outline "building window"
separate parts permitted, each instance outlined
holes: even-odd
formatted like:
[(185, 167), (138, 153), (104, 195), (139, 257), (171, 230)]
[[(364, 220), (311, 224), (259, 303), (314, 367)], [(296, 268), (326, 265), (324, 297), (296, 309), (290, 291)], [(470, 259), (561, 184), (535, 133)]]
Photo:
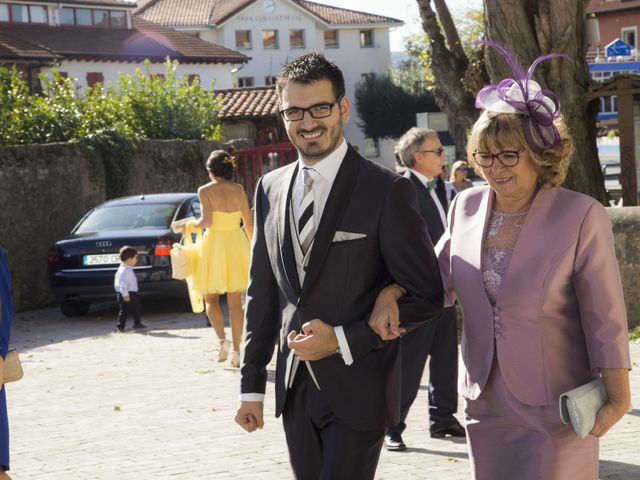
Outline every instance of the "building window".
[(617, 96), (611, 96), (607, 97), (600, 97), (600, 113), (617, 113)]
[(108, 28), (109, 26), (109, 12), (105, 10), (93, 10), (93, 22), (94, 26)]
[(74, 9), (72, 8), (64, 7), (59, 10), (60, 22), (63, 25), (74, 25), (75, 23)]
[(637, 48), (637, 27), (626, 27), (621, 29), (621, 38), (623, 41), (631, 46), (631, 48)]
[(92, 11), (88, 9), (75, 9), (75, 15), (76, 25), (83, 26), (93, 26), (93, 18)]
[(253, 87), (254, 85), (254, 78), (252, 77), (239, 77), (238, 80), (238, 87)]
[(18, 23), (29, 23), (28, 7), (25, 5), (11, 5), (11, 21)]
[(236, 48), (241, 49), (252, 49), (251, 36), (251, 30), (238, 30), (235, 32)]
[(278, 30), (262, 30), (263, 46), (264, 49), (279, 49), (278, 38)]
[(88, 87), (92, 87), (96, 85), (97, 84), (104, 84), (104, 78), (102, 73), (100, 72), (87, 72), (86, 77)]
[(367, 30), (360, 30), (359, 39), (360, 37), (360, 47), (373, 47), (373, 30), (369, 29)]
[(198, 83), (198, 85), (200, 81), (200, 77), (199, 74), (189, 74), (187, 80), (187, 81), (189, 85), (193, 85), (194, 83)]
[(266, 76), (265, 79), (265, 85), (275, 85), (277, 76)]
[(126, 13), (123, 11), (110, 11), (110, 24), (111, 28), (127, 28), (126, 17)]
[(127, 28), (126, 12), (117, 10), (92, 9), (68, 7), (64, 7), (59, 10), (60, 22), (61, 25), (68, 25), (89, 26), (105, 28)]
[(41, 24), (48, 24), (48, 19), (46, 7), (31, 5), (18, 5), (14, 4), (0, 3), (0, 22), (28, 23)]
[(379, 140), (366, 137), (364, 140), (364, 156), (371, 158), (379, 157), (380, 154), (379, 149)]
[(339, 48), (338, 35), (338, 31), (336, 30), (331, 30), (329, 31), (325, 31), (324, 34), (324, 44), (325, 48)]
[(291, 30), (289, 35), (290, 39), (290, 48), (294, 49), (295, 48), (305, 48), (305, 41), (304, 30)]
[(30, 23), (34, 23), (47, 24), (48, 22), (47, 10), (46, 7), (40, 6), (29, 6), (30, 19)]

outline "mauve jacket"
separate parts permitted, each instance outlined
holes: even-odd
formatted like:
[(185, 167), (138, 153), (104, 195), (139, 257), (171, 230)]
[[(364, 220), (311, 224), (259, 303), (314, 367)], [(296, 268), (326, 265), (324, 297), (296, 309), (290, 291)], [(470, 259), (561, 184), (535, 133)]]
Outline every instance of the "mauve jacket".
[(630, 368), (627, 320), (610, 219), (603, 206), (588, 196), (561, 188), (541, 187), (531, 206), (499, 289), (494, 313), (485, 292), (482, 280), (482, 247), (495, 194), (489, 187), (477, 187), (459, 193), (449, 209), (449, 227), (436, 246), (448, 306), (458, 299), (464, 312), (459, 381), (459, 393), (469, 400), (477, 399), (486, 384), (494, 356), (494, 346), (504, 381), (513, 395), (526, 405), (537, 406), (557, 404), (559, 395), (596, 377), (595, 368)]

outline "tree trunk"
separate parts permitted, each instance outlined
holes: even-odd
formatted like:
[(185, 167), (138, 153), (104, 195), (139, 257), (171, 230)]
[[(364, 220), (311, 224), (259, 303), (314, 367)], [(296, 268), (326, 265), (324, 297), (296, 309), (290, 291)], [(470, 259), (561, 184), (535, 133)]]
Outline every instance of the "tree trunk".
[[(575, 150), (565, 184), (568, 188), (585, 193), (606, 204), (603, 175), (597, 157), (595, 124), (596, 102), (587, 103), (585, 96), (589, 88), (590, 79), (585, 58), (584, 27), (585, 0), (484, 0), (485, 37), (494, 40), (517, 54), (526, 68), (538, 56), (554, 52), (566, 54), (571, 60), (553, 60), (544, 62), (536, 69), (535, 80), (555, 91), (561, 99), (562, 111), (575, 145)], [(459, 37), (444, 0), (434, 0), (438, 18), (431, 7), (431, 0), (417, 0), (424, 30), (428, 36), (431, 49), (431, 67), (435, 80), (434, 96), (440, 108), (466, 130), (472, 126), (480, 113), (474, 108), (475, 96), (485, 81), (484, 63), (493, 83), (512, 75), (505, 61), (491, 48), (485, 49), (485, 58), (469, 60), (460, 49)]]
[(464, 80), (469, 61), (460, 45), (458, 34), (444, 0), (436, 0), (438, 9), (443, 19), (442, 25), (448, 30), (447, 37), (453, 44), (450, 50), (447, 46), (435, 13), (432, 9), (429, 0), (417, 0), (422, 20), (423, 28), (429, 39), (431, 50), (431, 66), (435, 79), (435, 85), (433, 91), (434, 97), (439, 107), (466, 130), (470, 128), (478, 117), (479, 113), (474, 106), (475, 92), (471, 92), (465, 87)]
[[(585, 0), (484, 0), (486, 37), (501, 44), (517, 54), (526, 69), (537, 56), (554, 52), (566, 54), (571, 60), (557, 59), (543, 62), (537, 69), (534, 77), (541, 85), (546, 86), (556, 92), (561, 100), (561, 108), (575, 145), (575, 150), (565, 185), (569, 188), (589, 195), (606, 204), (606, 196), (603, 177), (597, 154), (595, 122), (596, 109), (595, 101), (590, 106), (585, 97), (589, 87), (590, 79), (585, 59), (584, 20)], [(493, 83), (512, 75), (506, 63), (491, 47), (485, 50), (486, 66)]]

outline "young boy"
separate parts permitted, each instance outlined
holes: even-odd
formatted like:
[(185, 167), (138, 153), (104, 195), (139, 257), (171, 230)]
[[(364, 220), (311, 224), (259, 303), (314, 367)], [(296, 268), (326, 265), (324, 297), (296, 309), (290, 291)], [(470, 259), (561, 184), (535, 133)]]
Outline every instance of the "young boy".
[(119, 251), (121, 263), (115, 274), (114, 287), (117, 293), (117, 299), (119, 310), (117, 331), (124, 332), (127, 319), (130, 313), (134, 319), (133, 329), (137, 330), (147, 328), (141, 322), (141, 305), (138, 296), (138, 283), (133, 268), (137, 262), (138, 252), (133, 247), (127, 246), (123, 246)]

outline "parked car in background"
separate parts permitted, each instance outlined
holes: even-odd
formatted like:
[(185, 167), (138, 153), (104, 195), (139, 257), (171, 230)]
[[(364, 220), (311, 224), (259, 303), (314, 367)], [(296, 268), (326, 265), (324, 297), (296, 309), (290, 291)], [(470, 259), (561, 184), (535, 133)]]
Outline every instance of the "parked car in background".
[(115, 272), (120, 262), (118, 251), (125, 244), (137, 249), (139, 253), (137, 265), (134, 269), (139, 283), (139, 294), (142, 299), (152, 297), (175, 297), (189, 299), (185, 282), (173, 279), (171, 274), (170, 251), (172, 244), (180, 240), (180, 235), (172, 232), (170, 226), (173, 221), (187, 217), (200, 215), (200, 205), (196, 193), (173, 193), (132, 196), (108, 201), (99, 205), (87, 213), (64, 239), (56, 242), (50, 249), (48, 256), (49, 275), (52, 290), (65, 316), (77, 316), (86, 314), (92, 302), (116, 300), (113, 285)]

